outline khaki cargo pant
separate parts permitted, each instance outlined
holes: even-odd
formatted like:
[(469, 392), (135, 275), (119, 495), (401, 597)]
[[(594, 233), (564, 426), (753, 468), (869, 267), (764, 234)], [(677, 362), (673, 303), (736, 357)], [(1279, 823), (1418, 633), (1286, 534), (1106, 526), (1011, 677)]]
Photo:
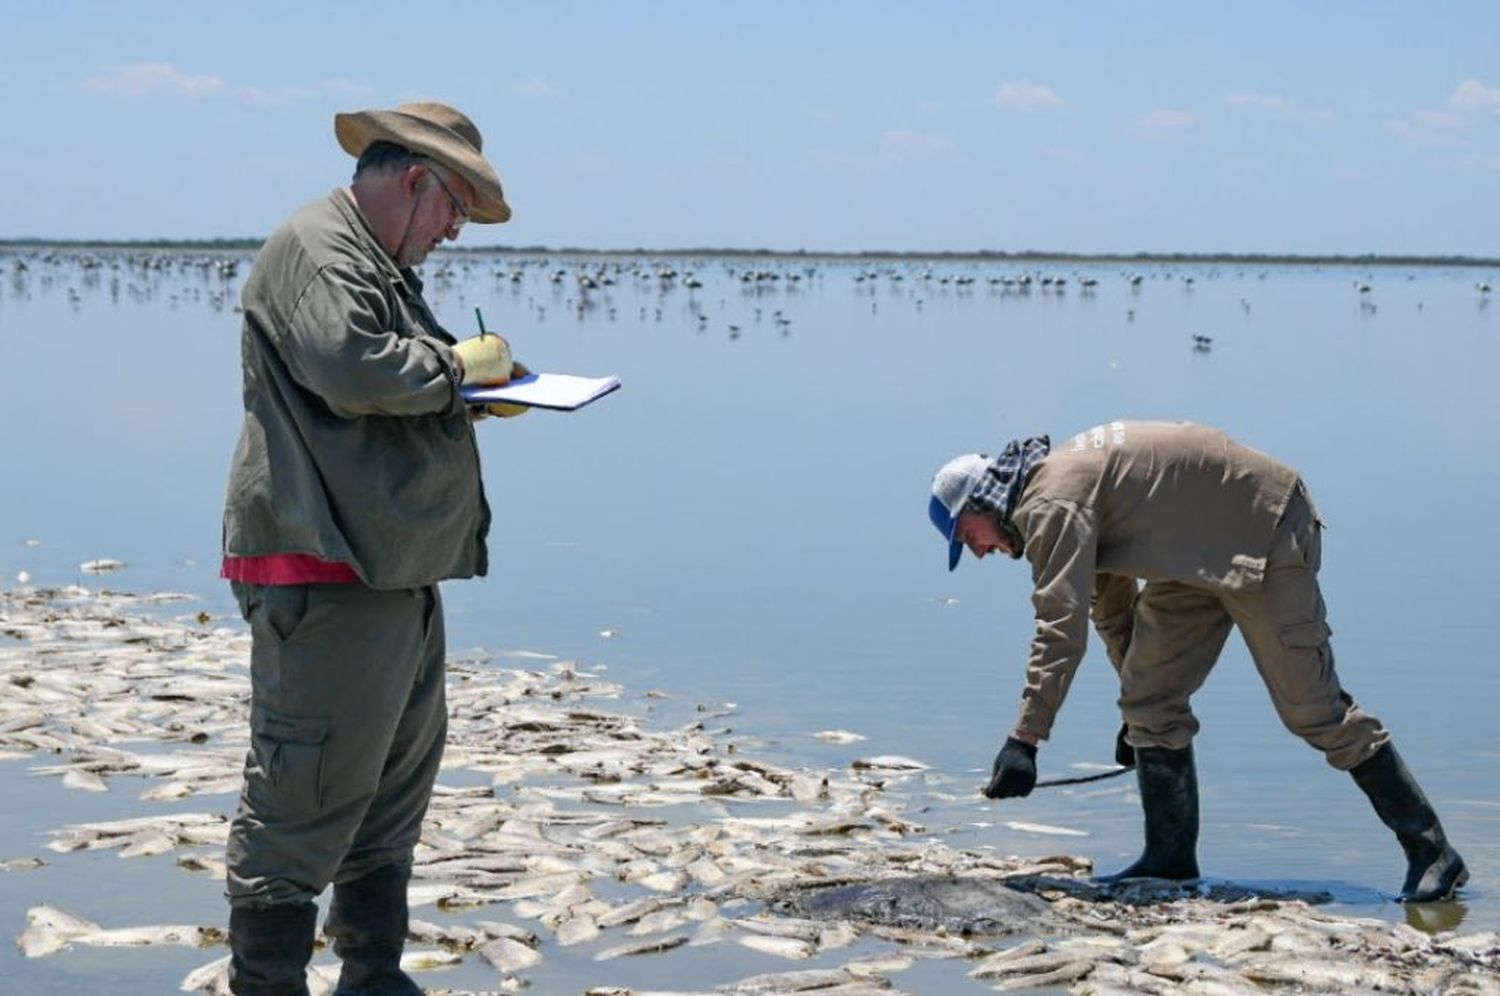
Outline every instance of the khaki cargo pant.
[(330, 882), (352, 881), (384, 865), (409, 864), (439, 767), (446, 734), (445, 645), (441, 600), (436, 587), (379, 592), (355, 583), (270, 586), (233, 583), (234, 592), (252, 632), (251, 748), (247, 756), (239, 811), (232, 824), (227, 849), (227, 893), (231, 904), (279, 904), (315, 898)]
[(1128, 739), (1134, 746), (1187, 747), (1200, 727), (1188, 704), (1217, 660), (1232, 625), (1239, 628), (1283, 725), (1322, 752), (1333, 767), (1346, 770), (1369, 757), (1390, 738), (1377, 718), (1364, 712), (1341, 686), (1335, 670), (1325, 606), (1317, 580), (1321, 559), (1321, 524), (1300, 482), (1279, 525), (1262, 586), (1253, 591), (1226, 592), (1177, 582), (1148, 581), (1136, 598), (1129, 641), (1120, 669), (1122, 716), (1129, 726)]

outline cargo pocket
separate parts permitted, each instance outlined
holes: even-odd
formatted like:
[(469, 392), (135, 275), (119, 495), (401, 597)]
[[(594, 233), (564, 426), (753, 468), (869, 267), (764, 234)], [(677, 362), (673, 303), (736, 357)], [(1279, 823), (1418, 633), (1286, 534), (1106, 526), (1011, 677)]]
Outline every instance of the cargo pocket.
[(323, 801), (323, 759), (329, 724), (327, 719), (312, 717), (292, 717), (262, 710), (251, 716), (252, 747), (259, 776), (251, 779), (253, 789), (258, 780), (260, 791), (252, 794), (258, 797), (257, 815), (276, 818), (298, 818), (313, 815), (320, 809)]
[(1280, 632), (1282, 646), (1289, 649), (1305, 649), (1316, 648), (1326, 643), (1331, 637), (1331, 629), (1325, 620), (1319, 619), (1283, 627)]

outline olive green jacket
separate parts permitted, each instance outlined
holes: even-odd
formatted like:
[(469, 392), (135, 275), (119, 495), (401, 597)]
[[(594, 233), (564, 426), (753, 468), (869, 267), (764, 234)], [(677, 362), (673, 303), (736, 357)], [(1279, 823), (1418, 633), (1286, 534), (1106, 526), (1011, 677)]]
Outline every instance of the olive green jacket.
[(1033, 573), (1036, 624), (1017, 729), (1046, 738), (1084, 653), (1091, 611), (1117, 670), (1128, 644), (1136, 580), (1177, 582), (1210, 590), (1254, 589), (1260, 587), (1277, 525), (1299, 480), (1297, 472), (1215, 430), (1190, 423), (1114, 422), (1085, 431), (1062, 443), (1036, 466), (1011, 514)]
[(301, 209), (265, 241), (244, 289), (242, 346), (244, 423), (230, 471), (222, 543), (226, 556), (298, 553), (348, 563), (372, 589), (408, 588), (486, 573), (490, 513), (483, 491), (477, 447), (468, 411), (459, 393), (450, 337), (421, 298), (422, 282), (384, 252), (349, 192), (341, 189)]

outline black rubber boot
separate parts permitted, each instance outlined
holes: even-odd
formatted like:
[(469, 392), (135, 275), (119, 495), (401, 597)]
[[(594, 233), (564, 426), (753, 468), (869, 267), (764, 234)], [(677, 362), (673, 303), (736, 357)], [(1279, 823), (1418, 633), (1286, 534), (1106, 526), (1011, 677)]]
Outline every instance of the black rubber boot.
[(1145, 851), (1139, 860), (1117, 874), (1097, 877), (1095, 882), (1112, 883), (1131, 878), (1149, 877), (1178, 880), (1199, 878), (1196, 852), (1199, 824), (1198, 794), (1193, 752), (1190, 746), (1181, 750), (1157, 747), (1138, 747), (1134, 749), (1139, 788), (1145, 817)]
[(1431, 902), (1449, 898), (1454, 890), (1467, 882), (1469, 874), (1460, 855), (1449, 845), (1437, 816), (1392, 744), (1387, 743), (1376, 753), (1349, 771), (1355, 782), (1370, 800), (1380, 820), (1394, 832), (1407, 858), (1408, 868), (1399, 898), (1401, 902)]
[(313, 902), (262, 906), (231, 906), (229, 922), (231, 957), (229, 976), (230, 991), (237, 996), (308, 996), (306, 969), (313, 953), (317, 908)]
[(408, 930), (407, 886), (411, 867), (390, 865), (380, 868), (355, 881), (334, 885), (332, 901), (323, 931), (344, 964), (334, 996), (421, 996), (423, 990), (400, 969), (399, 965)]

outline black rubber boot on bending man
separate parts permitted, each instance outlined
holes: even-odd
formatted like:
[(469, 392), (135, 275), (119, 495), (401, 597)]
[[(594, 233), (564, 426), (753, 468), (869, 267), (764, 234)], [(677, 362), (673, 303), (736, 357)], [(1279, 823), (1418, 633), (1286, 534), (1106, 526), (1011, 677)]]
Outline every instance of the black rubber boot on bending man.
[(1467, 882), (1469, 874), (1460, 856), (1449, 844), (1436, 814), (1394, 747), (1388, 742), (1373, 755), (1349, 771), (1355, 782), (1370, 800), (1379, 818), (1395, 833), (1408, 861), (1408, 869), (1399, 898), (1401, 902), (1432, 902), (1449, 898), (1454, 890)]
[(317, 907), (311, 901), (294, 904), (231, 906), (229, 922), (231, 957), (229, 976), (230, 991), (237, 996), (308, 996), (306, 969), (313, 952)]
[(1095, 882), (1114, 883), (1126, 879), (1149, 877), (1176, 880), (1199, 878), (1196, 852), (1199, 824), (1198, 792), (1192, 745), (1180, 750), (1157, 747), (1138, 747), (1134, 749), (1136, 767), (1145, 820), (1145, 851), (1138, 861), (1117, 874), (1095, 877)]
[(400, 961), (408, 931), (407, 885), (412, 871), (408, 865), (387, 865), (349, 883), (335, 884), (324, 932), (343, 964), (335, 996), (421, 996), (424, 990), (400, 969)]

